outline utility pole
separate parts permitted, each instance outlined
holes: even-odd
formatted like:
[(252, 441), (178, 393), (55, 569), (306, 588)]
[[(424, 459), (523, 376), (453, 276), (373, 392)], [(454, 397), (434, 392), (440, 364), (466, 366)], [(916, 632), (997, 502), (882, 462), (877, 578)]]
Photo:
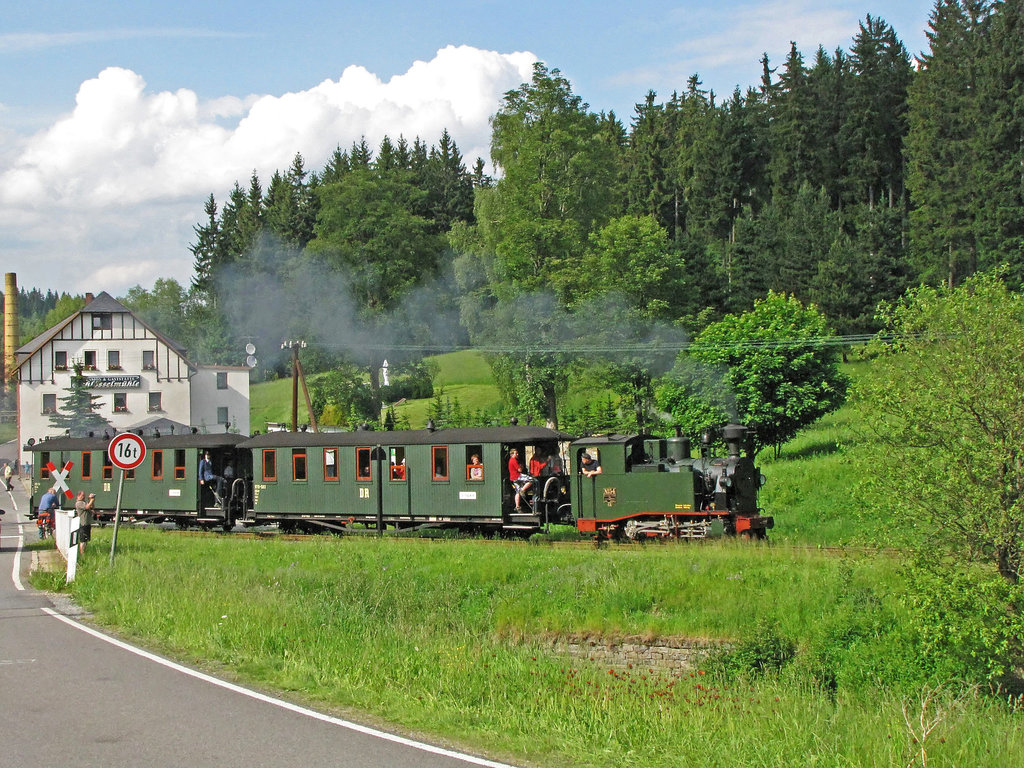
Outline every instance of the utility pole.
[(292, 362), (292, 431), (297, 433), (298, 390), (300, 379), (308, 411), (311, 427), (314, 432), (318, 431), (317, 425), (303, 371), (299, 358), (299, 349), (307, 346), (305, 340), (289, 340), (282, 342), (281, 349), (290, 349)]

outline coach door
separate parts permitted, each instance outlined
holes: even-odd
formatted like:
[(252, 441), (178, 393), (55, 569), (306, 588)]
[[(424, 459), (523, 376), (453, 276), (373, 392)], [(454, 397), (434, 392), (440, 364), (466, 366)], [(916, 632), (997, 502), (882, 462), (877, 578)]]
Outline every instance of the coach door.
[(385, 448), (387, 459), (384, 469), (385, 473), (382, 490), (383, 496), (383, 514), (390, 519), (397, 518), (408, 518), (412, 515), (410, 484), (410, 469), (407, 463), (406, 446), (392, 446)]

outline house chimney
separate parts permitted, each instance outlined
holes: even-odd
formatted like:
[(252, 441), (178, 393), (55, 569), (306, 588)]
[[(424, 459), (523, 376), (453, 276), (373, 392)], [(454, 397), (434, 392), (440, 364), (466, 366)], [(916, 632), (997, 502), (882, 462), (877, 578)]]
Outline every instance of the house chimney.
[(19, 333), (18, 304), (18, 294), (16, 273), (5, 273), (4, 308), (4, 345), (2, 371), (0, 371), (0, 379), (6, 382), (8, 376), (12, 375), (17, 363), (15, 352), (18, 347)]
[(86, 306), (94, 300), (94, 295), (90, 292), (86, 292), (85, 295), (85, 300)]

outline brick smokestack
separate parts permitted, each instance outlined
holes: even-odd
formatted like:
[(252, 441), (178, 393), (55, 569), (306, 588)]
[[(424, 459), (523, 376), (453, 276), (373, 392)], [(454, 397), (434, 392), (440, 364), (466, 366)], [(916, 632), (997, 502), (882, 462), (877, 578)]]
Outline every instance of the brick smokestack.
[(18, 346), (19, 332), (18, 303), (18, 294), (16, 273), (5, 273), (4, 308), (4, 348), (2, 378), (5, 383), (8, 376), (12, 374), (17, 363), (15, 352)]

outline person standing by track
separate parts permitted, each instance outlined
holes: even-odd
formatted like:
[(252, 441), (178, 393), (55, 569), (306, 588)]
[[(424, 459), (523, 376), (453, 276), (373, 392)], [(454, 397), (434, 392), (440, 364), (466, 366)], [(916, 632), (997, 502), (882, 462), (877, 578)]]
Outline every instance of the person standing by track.
[(86, 548), (87, 543), (91, 540), (91, 532), (93, 512), (95, 501), (95, 493), (90, 493), (87, 500), (84, 492), (79, 492), (75, 504), (75, 515), (80, 518), (79, 533), (79, 555), (83, 554)]

